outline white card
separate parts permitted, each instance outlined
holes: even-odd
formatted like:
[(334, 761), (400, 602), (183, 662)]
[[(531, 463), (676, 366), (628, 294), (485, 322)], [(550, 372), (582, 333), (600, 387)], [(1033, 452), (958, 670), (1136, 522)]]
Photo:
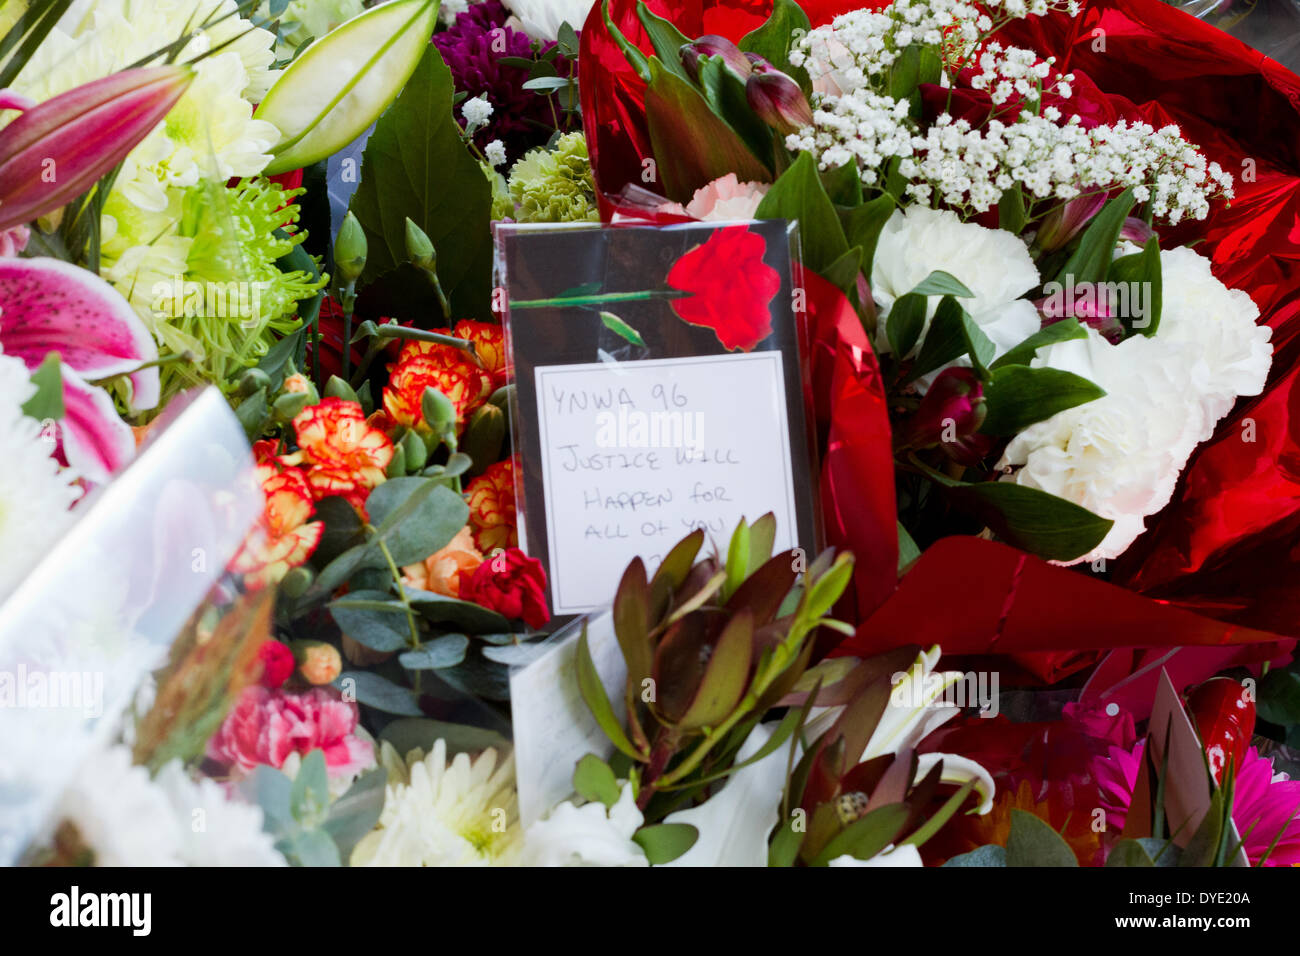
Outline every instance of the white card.
[(777, 515), (776, 551), (795, 547), (797, 522), (785, 391), (780, 352), (760, 352), (599, 364), (552, 365), (536, 368), (552, 610), (557, 615), (586, 613), (609, 602), (628, 563), (639, 555), (652, 571), (673, 545), (698, 526), (723, 548), (742, 516), (751, 522), (770, 511)]
[[(577, 680), (576, 652), (583, 622), (577, 621), (551, 639), (554, 645), (538, 659), (512, 673), (510, 682), (513, 732), (519, 814), (522, 826), (527, 827), (573, 794), (572, 778), (577, 762), (589, 752), (606, 759), (614, 750), (581, 696)], [(627, 669), (613, 631), (612, 615), (606, 612), (588, 619), (588, 644), (598, 675), (612, 700), (621, 700)]]

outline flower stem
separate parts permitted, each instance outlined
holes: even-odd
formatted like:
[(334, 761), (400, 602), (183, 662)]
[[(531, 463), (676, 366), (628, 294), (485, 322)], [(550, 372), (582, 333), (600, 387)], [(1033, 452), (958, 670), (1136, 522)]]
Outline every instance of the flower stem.
[(607, 303), (630, 301), (641, 301), (659, 298), (680, 298), (693, 294), (680, 290), (650, 290), (630, 292), (612, 292), (578, 296), (523, 300), (509, 300), (508, 307), (512, 309), (523, 309), (557, 307), (577, 307)]

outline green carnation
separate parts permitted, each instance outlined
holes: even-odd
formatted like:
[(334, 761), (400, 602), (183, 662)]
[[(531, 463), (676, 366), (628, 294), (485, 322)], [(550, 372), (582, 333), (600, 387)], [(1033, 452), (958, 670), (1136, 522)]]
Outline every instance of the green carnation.
[(552, 149), (540, 148), (532, 150), (520, 159), (512, 169), (509, 181), (510, 194), (516, 206), (515, 218), (521, 222), (564, 222), (599, 221), (599, 216), (595, 200), (595, 189), (584, 136), (576, 132), (560, 136)]

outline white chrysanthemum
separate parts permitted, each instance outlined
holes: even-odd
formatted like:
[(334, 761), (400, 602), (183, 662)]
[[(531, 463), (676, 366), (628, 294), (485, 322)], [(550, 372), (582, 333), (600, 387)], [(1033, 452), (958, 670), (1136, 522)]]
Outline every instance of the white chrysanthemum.
[(258, 806), (227, 798), (223, 786), (208, 778), (193, 779), (185, 772), (179, 760), (172, 760), (157, 773), (154, 784), (168, 799), (178, 838), (177, 856), (187, 866), (247, 866), (270, 867), (287, 865), (283, 856), (275, 849), (272, 837), (263, 828), (263, 812)]
[(1103, 541), (1080, 561), (1119, 557), (1145, 529), (1144, 519), (1168, 504), (1180, 473), (1197, 444), (1210, 436), (1217, 418), (1207, 416), (1200, 402), (1189, 400), (1200, 393), (1192, 373), (1195, 358), (1185, 346), (1165, 340), (1163, 333), (1152, 337), (1133, 335), (1114, 346), (1090, 328), (1086, 338), (1059, 343), (1040, 351), (1032, 365), (1067, 370), (1091, 380), (1107, 392), (1106, 396), (1064, 411), (1028, 427), (1011, 440), (998, 466), (1018, 469), (1003, 479), (1048, 492), (1080, 505), (1115, 522)]
[(609, 809), (601, 802), (590, 802), (579, 807), (569, 801), (562, 802), (543, 820), (534, 823), (526, 830), (521, 864), (531, 866), (649, 866), (641, 847), (631, 839), (643, 822), (643, 816), (636, 805), (631, 786), (624, 783), (618, 801)]
[(359, 841), (351, 857), (352, 866), (426, 866), (509, 865), (517, 854), (520, 834), (512, 754), (502, 761), (491, 747), (472, 759), (467, 753), (458, 753), (448, 764), (445, 741), (439, 740), (426, 758), (421, 750), (411, 751), (404, 764), (390, 745), (384, 744), (380, 760), (390, 775), (383, 811), (377, 828)]
[(96, 866), (284, 866), (285, 862), (262, 827), (261, 808), (227, 799), (221, 786), (212, 780), (191, 781), (178, 760), (165, 765), (153, 780), (145, 767), (134, 765), (129, 747), (118, 745), (94, 752), (81, 767), (61, 799), (57, 816), (73, 825), (82, 841), (93, 852)]
[(23, 414), (20, 406), (36, 392), (24, 362), (14, 357), (0, 355), (0, 460), (4, 461), (0, 473), (0, 600), (8, 596), (73, 521), (70, 510), (81, 494), (75, 472), (60, 466), (52, 456), (55, 447), (52, 432), (43, 432), (41, 423)]
[[(1039, 274), (1025, 244), (1010, 232), (963, 222), (954, 212), (914, 205), (893, 214), (881, 232), (874, 259), (871, 280), (872, 295), (882, 312), (877, 345), (882, 352), (889, 352), (884, 321), (895, 300), (909, 292), (935, 271), (947, 272), (962, 282), (975, 295), (960, 302), (1002, 354), (1038, 330), (1040, 319), (1032, 303), (1019, 298), (1039, 284)], [(930, 297), (931, 316), (940, 299)]]
[(122, 745), (94, 752), (82, 765), (61, 799), (57, 813), (60, 819), (74, 825), (80, 838), (93, 854), (97, 866), (179, 866), (180, 829), (167, 794), (153, 783), (146, 768), (133, 764), (130, 751)]
[(505, 6), (518, 18), (529, 37), (535, 40), (553, 41), (557, 39), (560, 24), (567, 22), (576, 31), (580, 32), (595, 0), (503, 0)]

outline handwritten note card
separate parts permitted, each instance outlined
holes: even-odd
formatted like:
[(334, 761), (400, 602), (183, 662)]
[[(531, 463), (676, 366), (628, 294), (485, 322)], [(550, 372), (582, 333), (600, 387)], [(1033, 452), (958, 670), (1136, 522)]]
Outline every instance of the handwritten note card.
[(557, 614), (583, 613), (608, 603), (628, 562), (639, 555), (652, 570), (671, 546), (698, 526), (723, 547), (742, 515), (751, 521), (771, 510), (777, 515), (777, 550), (795, 546), (795, 494), (780, 353), (753, 353), (613, 363), (542, 366), (535, 369), (540, 416), (543, 480), (553, 611)]

